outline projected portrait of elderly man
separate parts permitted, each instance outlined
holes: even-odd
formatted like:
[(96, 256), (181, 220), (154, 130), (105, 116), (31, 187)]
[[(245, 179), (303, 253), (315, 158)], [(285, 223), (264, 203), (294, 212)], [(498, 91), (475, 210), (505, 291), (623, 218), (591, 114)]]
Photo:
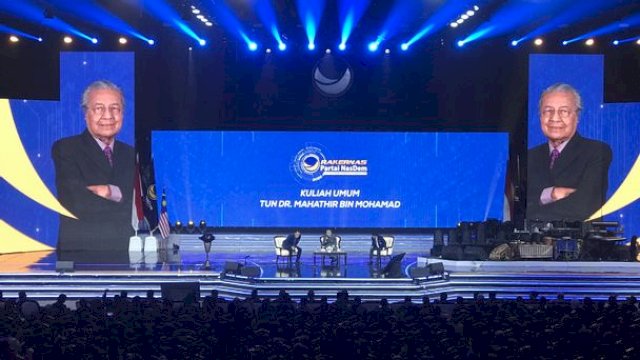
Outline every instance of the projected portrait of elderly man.
[(132, 234), (131, 218), (135, 161), (135, 148), (115, 139), (123, 126), (124, 98), (119, 87), (108, 81), (96, 81), (88, 86), (82, 95), (82, 106), (85, 116), (86, 128), (81, 134), (61, 139), (55, 142), (52, 148), (52, 152), (55, 168), (57, 194), (60, 202), (79, 219), (74, 219), (61, 216), (60, 221), (58, 247), (59, 258), (74, 252), (126, 251), (129, 238)]
[(550, 221), (558, 220), (581, 221), (588, 218), (602, 206), (605, 201), (608, 184), (608, 173), (612, 158), (611, 148), (603, 142), (582, 137), (577, 131), (582, 105), (580, 94), (571, 85), (559, 83), (551, 86), (542, 93), (539, 103), (539, 113), (541, 129), (548, 141), (529, 150), (528, 155), (527, 219)]

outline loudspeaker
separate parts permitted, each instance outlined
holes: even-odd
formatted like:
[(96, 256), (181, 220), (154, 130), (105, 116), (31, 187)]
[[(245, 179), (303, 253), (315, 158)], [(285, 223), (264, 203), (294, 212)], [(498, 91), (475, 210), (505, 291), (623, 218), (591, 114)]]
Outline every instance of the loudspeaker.
[(409, 270), (409, 274), (411, 278), (418, 278), (427, 277), (429, 274), (429, 268), (427, 267), (411, 267)]
[(456, 229), (450, 229), (448, 234), (448, 238), (447, 245), (454, 245), (459, 243), (458, 232), (458, 230)]
[(165, 283), (161, 284), (161, 293), (163, 299), (167, 299), (173, 301), (181, 301), (185, 302), (194, 301), (198, 301), (200, 297), (200, 286), (199, 282), (177, 282), (173, 283)]
[(56, 272), (73, 272), (74, 270), (74, 262), (72, 261), (56, 261), (55, 268)]
[(260, 268), (256, 266), (242, 266), (240, 270), (240, 274), (243, 276), (250, 277), (259, 277), (260, 275)]
[(400, 254), (393, 256), (384, 268), (383, 267), (382, 273), (385, 277), (390, 278), (399, 278), (403, 277), (402, 275), (401, 262), (406, 253), (400, 253)]
[(440, 229), (436, 229), (434, 235), (434, 240), (433, 242), (434, 246), (444, 245), (444, 238), (443, 231)]
[(442, 254), (443, 245), (434, 245), (431, 250), (430, 253), (432, 257), (440, 257)]
[(234, 274), (238, 275), (242, 273), (241, 272), (242, 264), (232, 261), (226, 261), (225, 263), (223, 272), (227, 274)]
[(432, 263), (428, 264), (427, 268), (429, 275), (443, 275), (444, 273), (444, 266), (442, 262), (438, 262), (436, 263)]

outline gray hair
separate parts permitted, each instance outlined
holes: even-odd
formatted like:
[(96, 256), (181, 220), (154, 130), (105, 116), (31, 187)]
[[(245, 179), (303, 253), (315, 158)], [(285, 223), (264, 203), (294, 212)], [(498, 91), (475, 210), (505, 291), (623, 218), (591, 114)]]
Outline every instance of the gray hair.
[(124, 97), (122, 90), (116, 85), (112, 82), (107, 80), (97, 80), (90, 84), (84, 91), (82, 95), (81, 105), (84, 111), (86, 111), (88, 107), (89, 98), (89, 94), (94, 90), (107, 89), (113, 90), (119, 93), (121, 99), (121, 103), (124, 108), (125, 104)]
[(544, 90), (540, 97), (539, 102), (539, 108), (541, 111), (542, 103), (542, 99), (548, 94), (555, 92), (564, 92), (569, 93), (573, 95), (576, 103), (577, 112), (581, 112), (583, 108), (582, 105), (582, 100), (580, 95), (576, 89), (572, 86), (566, 83), (555, 83)]

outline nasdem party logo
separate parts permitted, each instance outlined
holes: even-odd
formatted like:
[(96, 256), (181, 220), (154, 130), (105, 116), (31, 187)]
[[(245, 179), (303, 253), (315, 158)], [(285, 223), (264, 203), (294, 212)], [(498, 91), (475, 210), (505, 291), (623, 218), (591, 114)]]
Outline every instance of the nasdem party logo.
[(341, 96), (347, 92), (353, 83), (353, 71), (347, 62), (332, 56), (325, 56), (317, 62), (313, 69), (312, 80), (315, 87), (320, 93), (328, 97), (337, 97)]
[(364, 176), (368, 175), (368, 159), (327, 159), (322, 150), (317, 146), (310, 145), (303, 148), (295, 155), (291, 163), (291, 170), (296, 177), (302, 180), (312, 182), (316, 182), (327, 176)]

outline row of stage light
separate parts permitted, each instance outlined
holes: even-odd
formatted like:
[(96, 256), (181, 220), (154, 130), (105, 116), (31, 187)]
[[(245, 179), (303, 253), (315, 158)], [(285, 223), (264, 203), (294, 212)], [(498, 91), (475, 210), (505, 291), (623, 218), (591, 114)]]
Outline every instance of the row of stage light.
[[(208, 45), (208, 41), (194, 32), (185, 22), (189, 16), (206, 27), (211, 27), (215, 24), (225, 28), (239, 39), (244, 41), (249, 51), (257, 51), (262, 48), (267, 54), (275, 50), (284, 51), (290, 46), (280, 31), (275, 11), (268, 0), (256, 2), (254, 10), (266, 29), (270, 32), (275, 42), (274, 48), (260, 45), (246, 29), (230, 8), (221, 2), (202, 10), (192, 5), (187, 10), (190, 16), (180, 15), (165, 1), (158, 0), (146, 3), (148, 11), (187, 35), (202, 47)], [(423, 24), (411, 38), (395, 42), (400, 51), (407, 51), (417, 42), (447, 26), (453, 29), (459, 28), (478, 13), (481, 8), (477, 5), (469, 6), (464, 3), (448, 2)], [(398, 1), (388, 14), (388, 18), (374, 37), (364, 48), (372, 52), (382, 50), (388, 54), (393, 49), (386, 43), (399, 35), (399, 26), (417, 11), (415, 1)], [(515, 30), (514, 9), (505, 6), (492, 15), (490, 19), (482, 23), (472, 34), (455, 43), (459, 48), (479, 40), (506, 34)], [(364, 0), (339, 1), (339, 15), (341, 34), (336, 50), (341, 51), (356, 47), (349, 43), (349, 38), (368, 6), (368, 1)], [(325, 5), (318, 7), (313, 4), (324, 4), (324, 0), (315, 2), (299, 0), (295, 3), (307, 38), (306, 50), (313, 51), (319, 46), (316, 42), (316, 36)], [(609, 25), (572, 39), (562, 41), (561, 45), (568, 45), (583, 40), (589, 46), (595, 45), (594, 37), (612, 33), (622, 28), (640, 24), (640, 15), (633, 15)], [(123, 35), (128, 34), (143, 41), (150, 46), (156, 45), (156, 41), (141, 34), (124, 22), (104, 9), (95, 6), (86, 9), (86, 15), (105, 17), (118, 24), (119, 29), (112, 28)], [(73, 36), (98, 45), (98, 39), (84, 33), (52, 15), (45, 12), (45, 17), (51, 27), (65, 34), (64, 43), (69, 44), (73, 42)], [(531, 41), (537, 46), (542, 45), (541, 34), (552, 31), (557, 22), (573, 20), (568, 18), (566, 13), (562, 13), (546, 24), (517, 40), (510, 41), (513, 47)], [(31, 0), (25, 0), (24, 4), (20, 5), (11, 3), (0, 6), (26, 17), (31, 21), (37, 20), (38, 6)], [(0, 32), (10, 33), (12, 43), (19, 42), (21, 38), (42, 42), (42, 37), (25, 33), (19, 30), (0, 24)], [(522, 23), (529, 16), (538, 15), (543, 7), (517, 8)], [(603, 5), (595, 6), (589, 2), (582, 10), (585, 14), (607, 7)], [(612, 41), (614, 46), (630, 42), (640, 42), (640, 36)], [(66, 6), (64, 1), (56, 2), (62, 11), (73, 11), (73, 7)], [(125, 37), (121, 37), (118, 42), (124, 46), (129, 40)], [(568, 0), (558, 0), (557, 4), (566, 3), (570, 5)], [(215, 20), (206, 14), (207, 11), (214, 13)], [(576, 17), (580, 11), (573, 11), (572, 16)]]
[[(632, 42), (640, 46), (640, 37), (636, 37), (620, 40), (613, 40), (610, 44), (617, 46), (622, 44)], [(379, 44), (375, 42), (370, 42), (366, 48), (371, 52), (376, 52), (380, 49)], [(8, 38), (9, 43), (20, 43), (20, 37), (15, 35), (10, 35)], [(260, 48), (256, 42), (250, 42), (247, 47), (251, 51), (256, 51)], [(64, 36), (61, 41), (65, 44), (72, 44), (75, 40), (70, 36)], [(590, 47), (597, 43), (594, 38), (585, 39), (583, 44)], [(536, 46), (542, 46), (546, 42), (541, 38), (536, 38), (531, 43)], [(129, 41), (126, 37), (119, 37), (117, 41), (119, 45), (127, 45)], [(287, 51), (287, 45), (281, 42), (276, 48), (280, 51)], [(406, 52), (410, 46), (406, 43), (399, 44), (399, 49)], [(339, 44), (336, 48), (340, 51), (347, 51), (347, 44)], [(514, 47), (521, 45), (522, 41), (513, 40), (509, 43)], [(306, 47), (310, 51), (316, 50), (316, 45), (310, 44)], [(155, 40), (149, 39), (145, 42), (151, 46), (155, 45)], [(90, 42), (97, 45), (99, 41), (97, 38), (91, 38)], [(385, 55), (391, 53), (391, 48), (386, 47), (384, 50)], [(267, 46), (264, 51), (267, 53), (272, 53), (273, 49)], [(457, 41), (458, 48), (465, 45), (464, 41)], [(564, 46), (571, 44), (567, 40), (560, 42)], [(43, 42), (43, 38), (40, 37), (33, 39), (38, 42)], [(205, 47), (206, 41), (200, 39), (200, 45)], [(326, 48), (325, 53), (329, 54), (332, 52), (331, 48)]]

